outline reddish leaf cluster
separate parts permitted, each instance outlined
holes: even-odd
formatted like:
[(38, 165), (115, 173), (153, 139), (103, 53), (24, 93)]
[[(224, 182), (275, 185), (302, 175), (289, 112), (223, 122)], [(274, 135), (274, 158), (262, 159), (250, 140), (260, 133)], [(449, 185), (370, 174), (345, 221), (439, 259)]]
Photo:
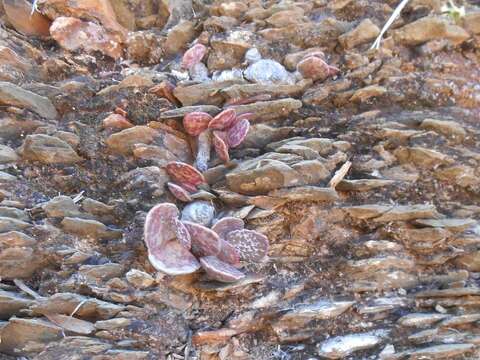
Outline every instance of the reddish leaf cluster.
[(263, 261), (267, 256), (269, 243), (267, 237), (260, 233), (255, 231), (244, 229), (244, 223), (241, 219), (230, 217), (221, 218), (211, 229), (196, 223), (179, 220), (179, 212), (175, 204), (163, 203), (152, 208), (147, 215), (144, 230), (145, 241), (148, 251), (148, 257), (152, 265), (158, 270), (170, 275), (190, 274), (203, 267), (209, 278), (223, 282), (236, 282), (245, 276), (239, 269), (241, 261), (258, 262)]
[(206, 113), (202, 112), (193, 112), (185, 115), (183, 122), (184, 127), (188, 134), (192, 136), (199, 136), (199, 151), (197, 154), (197, 168), (201, 163), (201, 167), (206, 168), (206, 162), (202, 157), (208, 156), (205, 151), (200, 153), (202, 136), (205, 132), (211, 132), (211, 136), (202, 137), (207, 141), (211, 138), (212, 143), (219, 158), (226, 163), (230, 159), (228, 149), (238, 147), (246, 137), (249, 130), (250, 124), (249, 119), (252, 114), (244, 114), (237, 116), (235, 109), (228, 109), (221, 112), (217, 115), (213, 117)]
[(171, 162), (166, 165), (166, 171), (175, 183), (169, 182), (167, 185), (172, 194), (181, 201), (186, 202), (192, 201), (190, 194), (196, 192), (199, 185), (205, 183), (205, 179), (201, 173), (191, 165), (181, 162)]

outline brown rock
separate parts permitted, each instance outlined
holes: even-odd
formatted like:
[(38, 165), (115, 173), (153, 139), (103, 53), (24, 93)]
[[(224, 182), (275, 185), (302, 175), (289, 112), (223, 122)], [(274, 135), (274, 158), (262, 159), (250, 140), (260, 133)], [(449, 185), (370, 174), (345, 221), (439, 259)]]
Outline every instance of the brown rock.
[(122, 231), (117, 231), (109, 230), (104, 224), (95, 220), (82, 219), (80, 218), (65, 217), (62, 221), (61, 224), (63, 228), (66, 232), (73, 233), (81, 236), (94, 238), (109, 239), (117, 238), (122, 236)]
[(259, 122), (268, 121), (288, 116), (292, 112), (301, 108), (302, 106), (302, 102), (298, 100), (290, 98), (277, 100), (257, 102), (252, 104), (232, 106), (231, 108), (235, 109), (237, 114), (251, 113), (253, 114), (251, 118), (252, 122)]
[(340, 43), (344, 48), (349, 49), (356, 47), (356, 46), (370, 41), (376, 38), (380, 32), (379, 27), (373, 23), (370, 19), (365, 19), (354, 29), (342, 35), (338, 39)]
[(240, 65), (244, 58), (246, 52), (252, 45), (253, 35), (250, 31), (237, 30), (239, 31), (234, 31), (227, 34), (216, 34), (211, 38), (210, 43), (213, 50), (210, 54), (207, 61), (209, 71), (230, 69), (239, 65)]
[(26, 72), (32, 69), (32, 64), (26, 59), (17, 54), (15, 51), (8, 47), (0, 46), (0, 65), (9, 65), (23, 72)]
[(400, 163), (411, 163), (418, 166), (425, 168), (434, 168), (442, 164), (448, 164), (454, 162), (450, 157), (439, 152), (438, 151), (416, 146), (418, 147), (400, 147), (395, 150), (394, 153)]
[(188, 43), (192, 41), (195, 35), (195, 27), (193, 22), (189, 21), (182, 21), (171, 29), (168, 34), (166, 40), (164, 44), (164, 50), (167, 55), (173, 55), (186, 48)]
[(28, 223), (21, 220), (16, 219), (9, 217), (0, 217), (0, 233), (14, 231), (20, 231), (28, 228), (32, 226), (32, 225)]
[(17, 161), (18, 157), (18, 156), (13, 149), (5, 145), (0, 145), (0, 164), (9, 163)]
[(72, 148), (68, 143), (56, 137), (40, 134), (28, 135), (22, 145), (18, 150), (19, 153), (24, 160), (39, 161), (43, 163), (50, 164), (62, 163), (67, 164), (76, 163), (83, 160)]
[(42, 13), (46, 15), (52, 20), (61, 17), (70, 17), (95, 21), (99, 21), (103, 26), (106, 29), (123, 38), (126, 36), (126, 29), (117, 22), (115, 13), (111, 5), (109, 0), (85, 0), (81, 1), (61, 0), (39, 0), (38, 5)]
[(469, 10), (462, 19), (463, 21), (463, 26), (470, 32), (474, 34), (480, 34), (480, 11), (471, 11)]
[(426, 119), (422, 121), (420, 127), (423, 129), (432, 130), (450, 138), (455, 139), (461, 141), (466, 137), (466, 132), (464, 128), (459, 124), (457, 122), (432, 119)]
[(428, 16), (412, 22), (397, 30), (393, 34), (395, 41), (405, 45), (419, 45), (432, 40), (441, 39), (446, 39), (455, 45), (459, 45), (470, 37), (467, 31), (460, 27), (449, 22), (447, 18)]
[(122, 57), (123, 49), (119, 42), (119, 39), (109, 34), (100, 26), (92, 22), (87, 22), (71, 17), (58, 17), (53, 23), (50, 29), (51, 36), (66, 50), (73, 51), (83, 50), (87, 52), (99, 51), (115, 59)]
[(377, 85), (371, 85), (355, 91), (353, 95), (351, 96), (350, 100), (354, 102), (362, 102), (362, 103), (374, 97), (378, 97), (386, 93), (388, 91), (385, 87)]
[(17, 293), (8, 291), (0, 290), (0, 319), (7, 320), (11, 317), (18, 314), (21, 310), (27, 308), (34, 303), (34, 301)]
[(125, 155), (129, 154), (133, 151), (135, 144), (148, 144), (154, 141), (154, 139), (160, 135), (159, 132), (147, 126), (136, 126), (131, 128), (123, 130), (117, 133), (111, 135), (107, 138), (106, 143), (111, 150), (118, 153)]
[(28, 1), (22, 0), (3, 0), (3, 6), (8, 20), (16, 30), (25, 35), (30, 36), (48, 37), (50, 35), (49, 30), (51, 22), (48, 18), (36, 11), (32, 15), (32, 6)]
[(16, 317), (10, 319), (7, 325), (1, 329), (2, 342), (0, 344), (0, 352), (18, 356), (20, 354), (25, 355), (29, 355), (28, 349), (33, 345), (43, 345), (50, 342), (58, 340), (62, 337), (62, 328), (59, 327), (45, 320), (39, 319), (29, 319), (15, 318)]
[(287, 201), (326, 201), (330, 202), (338, 200), (338, 195), (334, 189), (330, 188), (324, 188), (313, 186), (300, 186), (298, 187), (292, 187), (292, 188), (276, 190), (269, 192), (268, 196), (279, 197), (289, 200)]
[(239, 18), (243, 17), (245, 13), (248, 9), (248, 5), (243, 2), (237, 1), (233, 1), (231, 2), (225, 2), (219, 5), (218, 10), (220, 14), (220, 15), (227, 16), (235, 18)]
[(233, 80), (233, 81), (227, 80), (229, 81), (213, 82), (208, 82), (187, 86), (177, 86), (172, 94), (185, 106), (198, 105), (202, 104), (207, 105), (221, 105), (225, 98), (220, 94), (220, 90), (242, 81)]

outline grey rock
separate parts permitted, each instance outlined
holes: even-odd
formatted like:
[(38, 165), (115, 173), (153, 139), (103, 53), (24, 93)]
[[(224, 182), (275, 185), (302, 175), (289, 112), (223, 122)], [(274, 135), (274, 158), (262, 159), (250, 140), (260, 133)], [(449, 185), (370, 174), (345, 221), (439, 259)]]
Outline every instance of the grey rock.
[(370, 333), (359, 333), (355, 334), (351, 334), (343, 336), (338, 336), (325, 341), (319, 345), (318, 355), (319, 355), (329, 359), (341, 359), (357, 351), (362, 350), (369, 349), (378, 345), (382, 342), (382, 338), (380, 336)]
[(35, 301), (19, 294), (15, 292), (0, 290), (0, 319), (7, 320), (11, 317), (19, 314), (19, 312), (23, 309), (29, 308)]
[(188, 221), (200, 224), (208, 227), (212, 222), (215, 215), (215, 208), (211, 202), (205, 201), (194, 201), (185, 206), (181, 214), (181, 221)]
[(58, 115), (56, 110), (51, 101), (47, 98), (38, 95), (30, 91), (25, 90), (18, 86), (7, 82), (0, 82), (0, 103), (29, 109), (41, 116), (48, 119), (55, 119)]
[(18, 160), (18, 156), (14, 150), (8, 146), (0, 144), (0, 164), (10, 163), (14, 162)]
[(267, 60), (263, 59), (253, 63), (244, 71), (245, 78), (252, 82), (260, 84), (291, 84), (295, 83), (295, 79), (293, 75), (288, 72), (281, 64), (273, 60)]

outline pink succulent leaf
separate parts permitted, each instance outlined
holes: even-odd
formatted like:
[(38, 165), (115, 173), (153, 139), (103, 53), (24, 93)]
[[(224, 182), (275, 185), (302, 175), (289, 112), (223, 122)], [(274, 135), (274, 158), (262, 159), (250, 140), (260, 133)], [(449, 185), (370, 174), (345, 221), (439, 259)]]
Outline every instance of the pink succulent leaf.
[(215, 131), (213, 133), (213, 144), (215, 148), (215, 150), (218, 156), (222, 161), (227, 162), (230, 160), (228, 151), (228, 147), (224, 139), (226, 136), (225, 132)]
[(191, 248), (191, 237), (186, 227), (180, 220), (176, 219), (175, 219), (174, 223), (177, 240), (188, 250), (192, 249)]
[(189, 69), (194, 65), (200, 62), (205, 55), (207, 51), (207, 48), (202, 44), (197, 44), (195, 45), (185, 52), (184, 56), (183, 56), (181, 65), (183, 69)]
[(201, 133), (198, 138), (197, 144), (197, 148), (196, 165), (197, 169), (202, 172), (208, 170), (208, 163), (210, 159), (210, 155), (212, 143), (212, 138), (211, 131), (207, 129)]
[(165, 242), (162, 246), (151, 249), (148, 253), (148, 258), (153, 267), (157, 270), (165, 273), (169, 275), (180, 275), (193, 273), (199, 269), (200, 265), (196, 258), (179, 242), (175, 240)]
[(144, 228), (144, 240), (148, 249), (160, 248), (163, 244), (176, 237), (174, 222), (179, 217), (179, 212), (176, 206), (170, 203), (164, 203), (155, 206), (149, 211), (146, 217)]
[(192, 253), (198, 257), (201, 257), (213, 255), (217, 255), (220, 251), (220, 238), (216, 233), (204, 226), (193, 222), (184, 221), (183, 222), (191, 236), (191, 249)]
[(221, 239), (221, 248), (219, 254), (217, 255), (218, 259), (233, 266), (237, 268), (241, 266), (240, 261), (240, 255), (236, 248), (223, 239)]
[(179, 200), (183, 202), (191, 202), (192, 200), (188, 191), (182, 187), (173, 183), (169, 182), (167, 185), (171, 193)]
[(228, 233), (235, 230), (240, 230), (244, 229), (244, 222), (242, 219), (234, 217), (224, 217), (218, 221), (212, 226), (212, 230), (218, 234), (221, 238), (225, 239)]
[(209, 128), (215, 130), (222, 130), (227, 129), (232, 126), (232, 125), (235, 121), (236, 117), (236, 113), (234, 109), (228, 109), (223, 111), (217, 115), (211, 120), (209, 124)]
[(231, 282), (235, 282), (244, 278), (246, 276), (234, 267), (220, 260), (214, 256), (208, 256), (200, 258), (200, 262), (202, 267), (210, 278), (217, 281), (230, 283)]
[(239, 115), (238, 115), (234, 124), (232, 125), (234, 125), (242, 120), (246, 119), (247, 120), (251, 121), (254, 115), (253, 113), (244, 113)]
[(236, 230), (228, 233), (225, 240), (235, 247), (239, 253), (242, 260), (252, 262), (261, 262), (267, 257), (269, 246), (268, 238), (264, 235), (256, 231), (244, 229), (242, 230)]
[(246, 119), (242, 119), (242, 120), (238, 122), (232, 127), (228, 130), (227, 134), (227, 138), (229, 147), (234, 148), (238, 146), (243, 142), (247, 135), (250, 127), (250, 122)]
[(198, 186), (198, 185), (206, 182), (202, 174), (196, 169), (190, 165), (180, 162), (171, 162), (166, 165), (166, 170), (169, 175), (175, 182), (180, 183), (185, 183), (190, 184), (194, 186)]
[(181, 183), (177, 186), (183, 187), (182, 188), (189, 193), (193, 193), (198, 191), (196, 190), (198, 190), (196, 186), (188, 183)]
[(183, 123), (185, 129), (188, 134), (192, 136), (197, 136), (205, 130), (207, 129), (209, 124), (213, 117), (207, 113), (203, 112), (192, 112), (184, 116)]

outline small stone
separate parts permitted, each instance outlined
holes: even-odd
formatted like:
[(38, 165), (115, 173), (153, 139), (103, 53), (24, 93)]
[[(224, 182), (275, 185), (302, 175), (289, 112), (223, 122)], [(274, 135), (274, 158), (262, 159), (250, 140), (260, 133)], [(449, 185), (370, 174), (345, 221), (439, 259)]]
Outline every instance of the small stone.
[(350, 99), (351, 101), (356, 102), (360, 102), (362, 103), (372, 98), (381, 96), (387, 92), (387, 90), (385, 87), (377, 85), (371, 85), (366, 87), (365, 87), (356, 91), (355, 92)]
[(126, 278), (128, 282), (137, 288), (142, 289), (148, 288), (148, 287), (152, 286), (155, 282), (154, 278), (149, 274), (145, 272), (136, 269), (132, 269), (126, 273)]
[(47, 98), (36, 94), (30, 91), (25, 90), (18, 86), (7, 82), (0, 82), (0, 103), (28, 109), (47, 119), (53, 119), (57, 118), (58, 114), (51, 101)]
[(46, 203), (42, 204), (41, 205), (48, 217), (76, 217), (81, 214), (78, 206), (71, 197), (61, 195), (56, 197), (52, 199)]
[(264, 85), (275, 84), (292, 84), (295, 82), (293, 76), (287, 72), (285, 68), (280, 64), (273, 60), (260, 60), (250, 65), (244, 72), (244, 75), (249, 81), (260, 84)]
[(290, 188), (271, 191), (268, 195), (270, 196), (283, 198), (289, 201), (326, 201), (330, 202), (335, 201), (339, 199), (338, 195), (335, 189), (329, 188), (325, 188), (313, 186), (300, 186)]
[(61, 327), (56, 326), (49, 322), (41, 319), (26, 319), (13, 317), (9, 320), (8, 324), (1, 329), (2, 342), (0, 344), (0, 352), (17, 356), (20, 354), (25, 355), (29, 355), (28, 347), (30, 343), (39, 343), (44, 344), (61, 339), (63, 331)]
[(124, 328), (128, 327), (131, 323), (132, 321), (131, 319), (123, 318), (113, 318), (115, 319), (104, 320), (95, 322), (95, 328), (99, 330), (115, 330), (120, 328)]
[(112, 35), (105, 31), (105, 29), (96, 23), (83, 21), (72, 17), (57, 17), (50, 28), (51, 36), (64, 48), (70, 51), (77, 51), (82, 49), (87, 52), (99, 51), (115, 59), (121, 57), (123, 50), (119, 38)]
[(10, 24), (12, 24), (15, 29), (26, 36), (48, 37), (50, 35), (49, 30), (51, 22), (48, 18), (37, 11), (32, 13), (31, 9), (32, 5), (27, 1), (23, 0), (10, 0), (3, 3), (3, 8)]
[(0, 233), (0, 248), (19, 247), (28, 247), (33, 245), (36, 243), (36, 239), (18, 231), (10, 231), (8, 232)]
[(342, 46), (346, 49), (351, 49), (357, 46), (370, 41), (376, 38), (380, 32), (379, 27), (373, 23), (370, 19), (365, 19), (355, 28), (347, 33), (344, 34), (339, 37), (338, 40)]
[(79, 270), (79, 274), (80, 274), (91, 280), (108, 280), (114, 278), (119, 277), (123, 275), (124, 269), (122, 265), (115, 263), (106, 263), (108, 264), (96, 265), (86, 265), (80, 266)]
[(4, 320), (8, 320), (12, 316), (18, 315), (21, 310), (29, 308), (35, 301), (23, 296), (18, 293), (8, 291), (0, 290), (0, 319)]
[(79, 218), (66, 217), (62, 220), (61, 224), (64, 230), (70, 233), (76, 234), (80, 236), (90, 237), (96, 239), (112, 239), (121, 237), (122, 235), (121, 231), (109, 230), (106, 225), (98, 221), (94, 220), (83, 219)]
[(447, 18), (434, 16), (427, 16), (410, 23), (395, 31), (393, 34), (395, 41), (401, 44), (413, 46), (425, 43), (431, 40), (442, 39), (446, 39), (455, 45), (459, 45), (470, 37), (467, 31), (460, 27), (450, 22)]
[(444, 345), (436, 345), (421, 349), (413, 351), (409, 354), (409, 358), (413, 360), (432, 359), (450, 359), (458, 357), (473, 352), (475, 348), (475, 344), (446, 344)]
[(18, 156), (13, 149), (5, 145), (0, 145), (0, 164), (12, 163), (18, 160)]
[(22, 145), (18, 150), (18, 152), (24, 160), (39, 161), (48, 164), (70, 164), (79, 162), (83, 160), (68, 143), (56, 137), (42, 134), (37, 134), (33, 135), (28, 135)]
[(20, 231), (28, 228), (32, 226), (32, 225), (24, 221), (8, 217), (0, 217), (0, 233), (2, 233), (12, 231)]
[(214, 217), (215, 213), (215, 208), (211, 202), (205, 201), (195, 201), (185, 206), (181, 214), (181, 221), (188, 221), (203, 225), (209, 227)]
[(111, 135), (107, 138), (106, 143), (112, 151), (125, 155), (129, 154), (134, 150), (134, 145), (139, 144), (149, 144), (154, 141), (154, 139), (160, 135), (159, 132), (147, 126), (137, 126), (130, 128), (126, 129), (119, 132)]
[(409, 314), (402, 317), (397, 321), (401, 326), (414, 327), (418, 328), (427, 327), (432, 325), (450, 316), (444, 314), (430, 313), (412, 313), (414, 314)]
[(432, 119), (426, 119), (422, 121), (420, 127), (423, 129), (432, 130), (450, 138), (457, 139), (461, 141), (465, 138), (466, 134), (465, 130), (462, 126), (457, 123), (453, 121), (448, 121)]
[(318, 354), (329, 359), (341, 359), (357, 351), (362, 350), (369, 349), (376, 346), (382, 342), (382, 339), (376, 335), (368, 333), (360, 333), (356, 334), (335, 337), (328, 340), (319, 345)]
[(430, 149), (418, 146), (413, 147), (398, 147), (394, 152), (394, 154), (400, 163), (411, 163), (418, 166), (425, 168), (434, 168), (440, 165), (445, 164), (449, 164), (454, 162), (452, 158), (435, 150)]

